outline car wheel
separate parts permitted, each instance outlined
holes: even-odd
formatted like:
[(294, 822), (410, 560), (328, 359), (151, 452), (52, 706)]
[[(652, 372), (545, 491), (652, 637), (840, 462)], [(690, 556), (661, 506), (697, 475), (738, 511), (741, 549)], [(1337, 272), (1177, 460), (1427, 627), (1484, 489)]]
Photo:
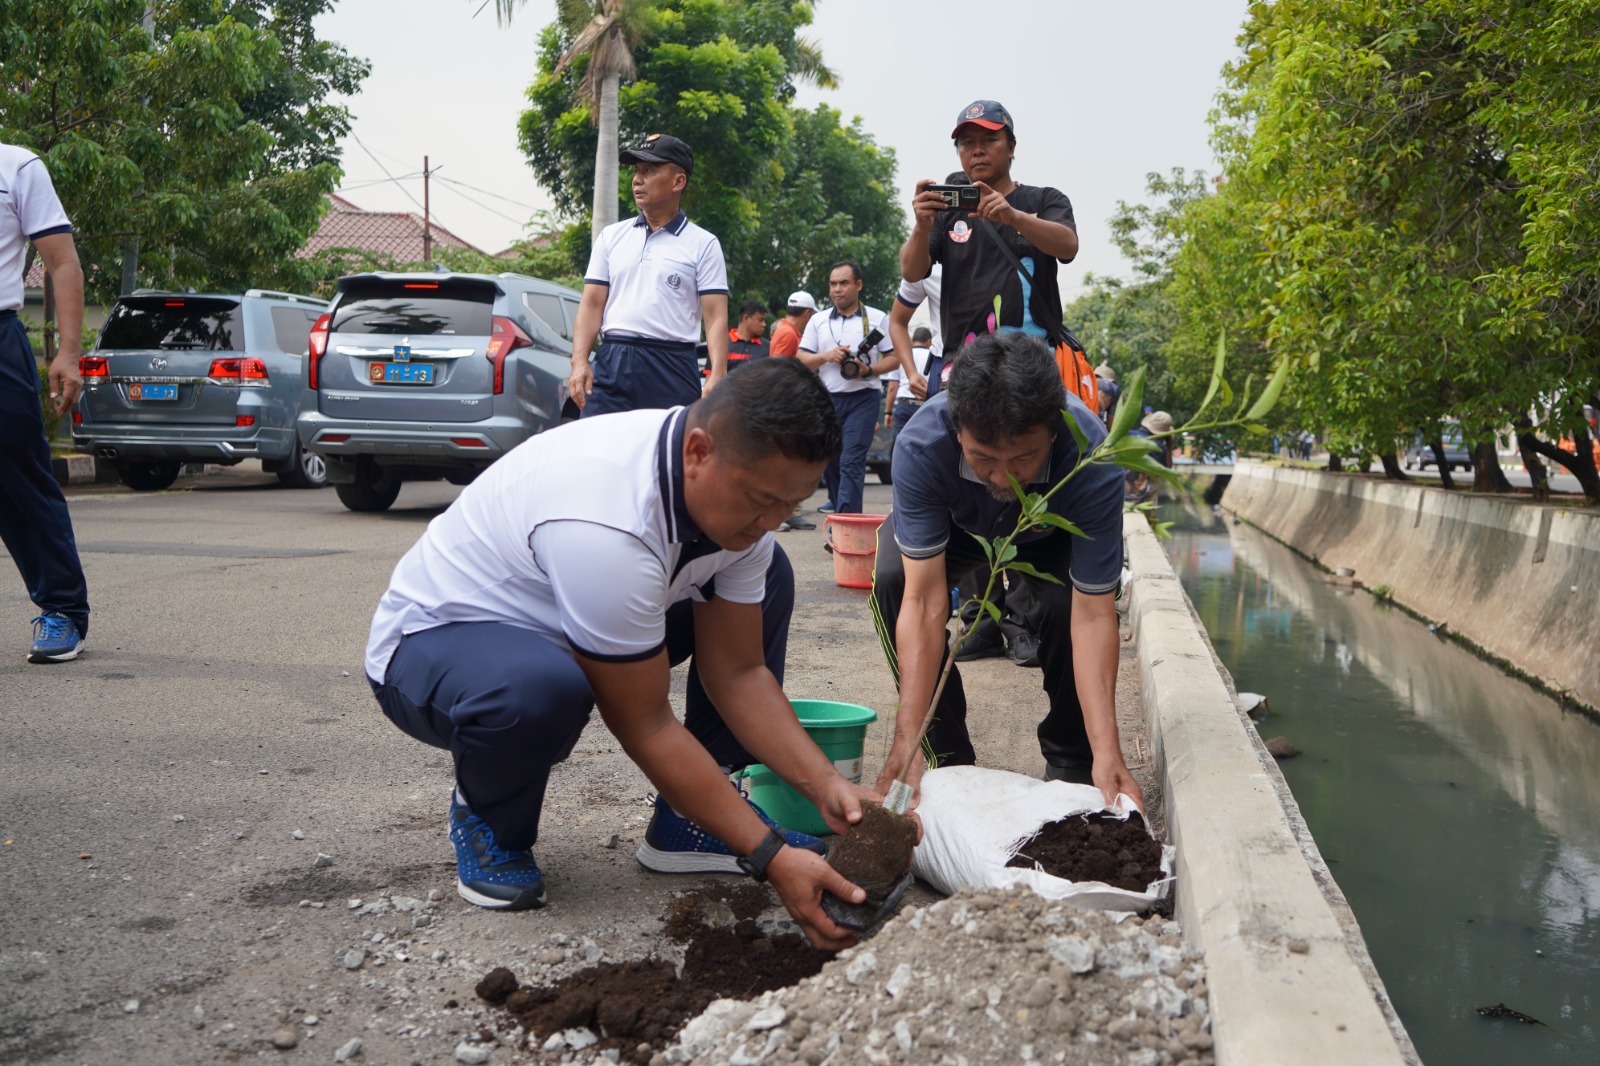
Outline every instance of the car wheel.
[(324, 487), (328, 484), (326, 463), (321, 456), (305, 449), (297, 439), (293, 453), (284, 469), (278, 471), (277, 476), (281, 483), (287, 487), (299, 489), (315, 489)]
[(154, 461), (152, 462), (123, 462), (117, 466), (118, 476), (124, 485), (137, 491), (159, 491), (170, 487), (178, 477), (182, 464), (177, 461)]
[(402, 484), (401, 480), (386, 473), (372, 463), (364, 463), (357, 467), (355, 480), (349, 482), (335, 483), (335, 490), (340, 500), (347, 509), (356, 512), (384, 512), (395, 502)]
[(889, 464), (881, 463), (873, 465), (870, 469), (878, 478), (881, 484), (886, 485), (892, 485), (891, 468)]

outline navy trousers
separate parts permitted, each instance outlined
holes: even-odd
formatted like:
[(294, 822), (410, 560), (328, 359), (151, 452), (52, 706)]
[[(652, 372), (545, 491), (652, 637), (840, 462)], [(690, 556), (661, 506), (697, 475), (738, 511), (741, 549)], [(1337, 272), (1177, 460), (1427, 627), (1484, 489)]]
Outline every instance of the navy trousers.
[(843, 434), (843, 447), (839, 457), (829, 462), (824, 472), (824, 481), (836, 514), (858, 514), (862, 512), (867, 453), (870, 449), (883, 394), (877, 389), (863, 389), (856, 391), (830, 394)]
[(701, 379), (694, 345), (629, 337), (605, 340), (596, 350), (593, 361), (594, 384), (582, 412), (582, 417), (642, 409), (662, 409), (694, 403), (701, 395)]
[(86, 583), (75, 542), (67, 503), (53, 472), (49, 446), (45, 436), (36, 363), (23, 326), (14, 312), (0, 312), (0, 539), (18, 567), (30, 597), (42, 613), (59, 612), (74, 622), (81, 635), (87, 635), (89, 612)]
[[(500, 846), (519, 851), (537, 842), (542, 806), (551, 769), (570, 756), (595, 704), (588, 680), (569, 652), (543, 636), (505, 623), (453, 623), (409, 634), (398, 645), (382, 683), (369, 678), (380, 706), (395, 725), (417, 740), (453, 753), (457, 786), (474, 812), (486, 819)], [(724, 722), (702, 686), (695, 664), (693, 604), (684, 601), (667, 609), (667, 653), (673, 666), (690, 659), (685, 725), (719, 764), (738, 770), (754, 761)], [(783, 551), (775, 545), (762, 606), (762, 635), (766, 664), (781, 684), (794, 597), (793, 568)]]

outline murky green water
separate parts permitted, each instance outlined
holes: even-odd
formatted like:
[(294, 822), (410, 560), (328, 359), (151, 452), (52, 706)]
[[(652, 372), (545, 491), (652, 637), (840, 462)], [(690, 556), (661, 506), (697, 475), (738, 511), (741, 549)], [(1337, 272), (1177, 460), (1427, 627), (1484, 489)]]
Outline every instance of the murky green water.
[[(1428, 632), (1426, 626), (1362, 593), (1333, 587), (1320, 571), (1256, 530), (1213, 517), (1206, 508), (1168, 507), (1179, 524), (1168, 547), (1176, 569), (1239, 689), (1268, 696), (1271, 714), (1259, 727), (1264, 736), (1284, 735), (1304, 754), (1280, 764), (1320, 849), (1352, 907), (1393, 1001), (1427, 1066), (1600, 1063), (1600, 728)], [(1475, 1009), (1500, 1003), (1540, 1020), (1543, 1026), (1485, 1020)]]

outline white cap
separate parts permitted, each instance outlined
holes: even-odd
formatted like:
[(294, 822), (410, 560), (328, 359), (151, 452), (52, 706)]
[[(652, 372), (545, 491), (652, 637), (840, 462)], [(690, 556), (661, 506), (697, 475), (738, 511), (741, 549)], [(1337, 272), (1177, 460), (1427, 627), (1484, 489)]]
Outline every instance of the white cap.
[(787, 303), (787, 308), (792, 311), (815, 311), (817, 307), (816, 303), (811, 295), (803, 291), (797, 291), (789, 296)]

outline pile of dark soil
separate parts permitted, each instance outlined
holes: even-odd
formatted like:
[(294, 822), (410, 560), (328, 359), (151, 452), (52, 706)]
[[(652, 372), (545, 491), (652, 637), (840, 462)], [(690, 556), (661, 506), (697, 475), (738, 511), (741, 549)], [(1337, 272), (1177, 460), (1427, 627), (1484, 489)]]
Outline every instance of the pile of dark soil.
[[(595, 965), (545, 987), (519, 985), (514, 975), (503, 967), (492, 970), (476, 985), (479, 997), (510, 1012), (513, 1022), (541, 1038), (568, 1029), (587, 1028), (601, 1038), (595, 1050), (617, 1049), (626, 1061), (644, 1063), (674, 1037), (683, 1024), (718, 998), (746, 999), (798, 982), (817, 973), (833, 954), (812, 949), (798, 933), (766, 937), (752, 919), (772, 899), (763, 886), (749, 885), (730, 890), (702, 889), (675, 900), (666, 917), (669, 935), (686, 945), (682, 977), (670, 961), (645, 960)], [(737, 920), (732, 926), (713, 927), (700, 918), (707, 902), (728, 905)]]
[(1160, 844), (1152, 838), (1141, 815), (1135, 812), (1125, 821), (1099, 813), (1071, 817), (1047, 824), (1023, 844), (1007, 866), (1029, 869), (1037, 866), (1049, 874), (1075, 882), (1097, 881), (1126, 890), (1142, 892), (1162, 877)]

